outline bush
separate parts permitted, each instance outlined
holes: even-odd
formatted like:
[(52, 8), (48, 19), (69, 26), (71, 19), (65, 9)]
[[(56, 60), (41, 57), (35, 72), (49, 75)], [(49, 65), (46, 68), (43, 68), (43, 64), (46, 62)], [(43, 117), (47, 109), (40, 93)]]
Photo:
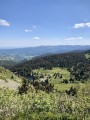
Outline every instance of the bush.
[(45, 120), (57, 120), (57, 116), (51, 113), (52, 112), (47, 112), (49, 113), (46, 113)]
[(66, 92), (69, 96), (70, 95), (75, 96), (73, 95), (77, 94), (77, 92), (76, 88), (71, 87), (69, 91), (67, 89)]
[(67, 84), (69, 82), (67, 81), (69, 80), (65, 79), (61, 82)]

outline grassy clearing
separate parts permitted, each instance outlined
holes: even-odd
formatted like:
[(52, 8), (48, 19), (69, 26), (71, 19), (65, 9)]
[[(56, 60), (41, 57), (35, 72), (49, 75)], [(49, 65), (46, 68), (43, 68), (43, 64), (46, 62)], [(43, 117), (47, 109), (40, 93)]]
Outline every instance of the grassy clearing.
[(66, 69), (64, 69), (56, 67), (51, 70), (46, 69), (48, 70), (46, 70), (42, 68), (40, 69), (36, 69), (32, 71), (37, 73), (47, 75), (45, 76), (52, 75), (52, 76), (56, 73), (58, 73), (62, 75), (64, 79), (69, 79), (70, 77), (70, 72)]
[[(54, 68), (51, 70), (44, 70), (43, 68), (34, 70), (32, 71), (40, 74), (44, 74), (45, 75), (46, 74), (45, 78), (46, 77), (48, 77), (48, 75), (52, 75), (52, 76), (49, 80), (49, 83), (54, 84), (54, 88), (61, 91), (65, 91), (67, 88), (67, 90), (72, 86), (76, 87), (78, 84), (74, 83), (70, 84), (72, 83), (64, 84), (66, 83), (62, 83), (60, 82), (64, 80), (62, 79), (66, 79), (69, 80), (70, 78), (70, 73), (67, 69), (57, 68), (58, 67)], [(60, 73), (58, 74), (62, 75), (62, 78), (58, 77), (58, 75), (55, 79), (55, 76), (53, 76), (55, 73)]]
[(43, 73), (50, 74), (51, 72), (51, 74), (55, 73), (66, 74), (70, 72), (66, 70), (68, 69), (63, 69), (56, 67), (55, 67), (51, 70), (46, 69), (48, 70), (46, 70), (42, 68), (40, 69), (36, 69), (32, 71), (34, 72)]
[[(42, 68), (40, 69), (36, 69), (32, 71), (35, 73), (42, 74), (45, 76), (43, 77), (47, 77), (51, 76), (51, 78), (49, 82), (53, 84), (58, 84), (64, 79), (65, 79), (69, 80), (70, 78), (70, 72), (66, 69), (64, 67), (64, 69), (56, 67), (51, 70), (46, 69), (48, 70), (46, 70)], [(58, 75), (55, 79), (54, 73), (55, 74), (56, 73), (58, 73), (63, 76), (62, 77), (61, 79)]]
[[(61, 81), (63, 81), (65, 79), (69, 80), (70, 78), (70, 72), (66, 69), (64, 69), (56, 67), (56, 68), (51, 69), (53, 70), (44, 70), (43, 68), (39, 69), (36, 69), (32, 71), (39, 74), (43, 74), (45, 78), (46, 77), (47, 77), (51, 75), (52, 75), (52, 76), (49, 80), (49, 83), (54, 84), (54, 88), (61, 91), (61, 92), (65, 92), (65, 91), (70, 89), (71, 85), (72, 86), (75, 88), (76, 88), (80, 90), (85, 88), (86, 89), (87, 88), (88, 90), (90, 86), (90, 82), (86, 83), (88, 84), (84, 83), (78, 83), (80, 82), (76, 83), (67, 83), (69, 84), (61, 83)], [(55, 79), (55, 76), (53, 76), (55, 73), (60, 73), (62, 76), (62, 78), (58, 77), (58, 75)]]
[(65, 92), (65, 91), (70, 89), (71, 86), (75, 87), (73, 88), (81, 89), (85, 87), (86, 85), (82, 83), (69, 83), (67, 84), (64, 83), (60, 84), (55, 84), (54, 86), (56, 89), (62, 91), (60, 92)]
[(89, 54), (85, 54), (86, 59), (89, 59), (90, 57), (90, 55)]

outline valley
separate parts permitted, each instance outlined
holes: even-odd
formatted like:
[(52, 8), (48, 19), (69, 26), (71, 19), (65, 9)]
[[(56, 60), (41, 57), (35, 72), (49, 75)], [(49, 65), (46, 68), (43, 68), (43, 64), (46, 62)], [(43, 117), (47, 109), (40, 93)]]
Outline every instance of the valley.
[(0, 0), (0, 120), (90, 120), (90, 0)]
[(0, 67), (0, 95), (1, 99), (0, 100), (0, 119), (3, 120), (30, 120), (28, 119), (35, 120), (83, 120), (81, 119), (89, 120), (90, 116), (90, 63), (90, 58), (89, 60), (90, 51), (86, 51), (84, 52), (74, 52), (45, 56), (19, 63), (10, 67), (10, 66), (6, 69), (2, 67)]

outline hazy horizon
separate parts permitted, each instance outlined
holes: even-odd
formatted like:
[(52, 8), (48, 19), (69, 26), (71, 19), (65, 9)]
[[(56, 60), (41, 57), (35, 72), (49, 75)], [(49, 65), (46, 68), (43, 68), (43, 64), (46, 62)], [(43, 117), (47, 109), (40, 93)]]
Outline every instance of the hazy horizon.
[(19, 46), (13, 47), (8, 47), (10, 46), (6, 47), (0, 47), (0, 49), (14, 49), (25, 48), (29, 48), (42, 47), (49, 47), (53, 46), (51, 47), (58, 46), (90, 46), (90, 45), (41, 45), (37, 46), (27, 46), (17, 47)]

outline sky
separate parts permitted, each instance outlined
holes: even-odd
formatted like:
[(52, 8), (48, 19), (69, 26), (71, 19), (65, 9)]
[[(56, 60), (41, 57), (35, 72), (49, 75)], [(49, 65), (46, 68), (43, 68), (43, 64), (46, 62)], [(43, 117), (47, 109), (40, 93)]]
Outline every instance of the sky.
[(43, 46), (50, 45), (90, 45), (90, 0), (0, 0), (0, 48), (6, 48), (11, 47), (9, 48), (22, 47), (40, 46), (43, 45)]

